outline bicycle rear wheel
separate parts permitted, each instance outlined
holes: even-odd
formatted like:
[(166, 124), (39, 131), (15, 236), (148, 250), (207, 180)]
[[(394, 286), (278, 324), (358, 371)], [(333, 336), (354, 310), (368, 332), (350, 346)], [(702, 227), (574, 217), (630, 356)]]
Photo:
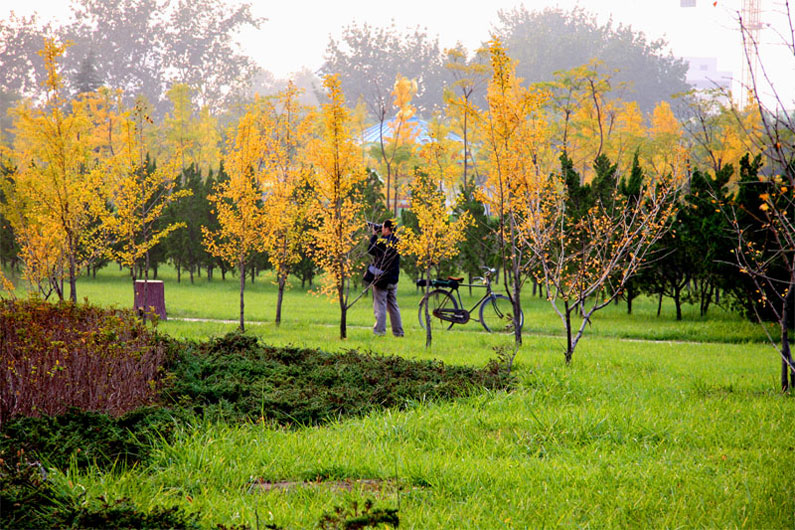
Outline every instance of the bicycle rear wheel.
[(459, 309), (455, 300), (449, 292), (441, 289), (436, 289), (427, 294), (421, 301), (419, 305), (418, 318), (421, 328), (425, 330), (425, 308), (427, 304), (430, 318), (431, 328), (432, 331), (439, 330), (449, 330), (455, 323), (446, 321), (434, 316), (434, 310), (441, 309)]
[[(514, 331), (513, 316), (514, 311), (512, 302), (507, 296), (500, 294), (493, 294), (490, 298), (483, 301), (480, 307), (479, 314), (479, 318), (482, 325), (487, 331), (497, 333), (511, 333)], [(519, 324), (520, 328), (523, 326), (524, 320), (523, 312), (519, 312)]]

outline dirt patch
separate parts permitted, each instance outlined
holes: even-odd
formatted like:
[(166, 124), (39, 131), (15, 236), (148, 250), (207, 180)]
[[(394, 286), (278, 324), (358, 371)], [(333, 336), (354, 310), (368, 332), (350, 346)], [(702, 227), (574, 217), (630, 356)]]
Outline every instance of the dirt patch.
[(351, 491), (358, 490), (378, 496), (394, 495), (401, 488), (396, 480), (382, 479), (354, 479), (350, 478), (342, 480), (285, 481), (270, 481), (263, 479), (256, 479), (251, 482), (248, 489), (249, 493), (256, 493), (276, 491), (288, 491), (300, 488), (322, 488), (339, 491)]

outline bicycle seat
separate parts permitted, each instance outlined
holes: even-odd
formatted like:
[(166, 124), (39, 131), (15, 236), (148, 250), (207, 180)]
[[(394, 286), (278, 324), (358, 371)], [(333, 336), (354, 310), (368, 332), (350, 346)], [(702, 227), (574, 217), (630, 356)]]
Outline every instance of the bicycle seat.
[(456, 277), (448, 276), (448, 278), (446, 279), (457, 282), (461, 282), (465, 279), (462, 277)]

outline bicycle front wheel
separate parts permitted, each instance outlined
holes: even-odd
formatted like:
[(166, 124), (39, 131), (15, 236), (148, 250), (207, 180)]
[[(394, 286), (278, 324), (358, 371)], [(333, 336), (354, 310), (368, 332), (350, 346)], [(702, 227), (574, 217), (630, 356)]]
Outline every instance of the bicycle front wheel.
[[(507, 296), (500, 294), (493, 294), (491, 297), (483, 301), (480, 307), (479, 314), (479, 318), (482, 325), (488, 332), (499, 333), (512, 333), (514, 330), (513, 315), (514, 313), (513, 304)], [(520, 330), (523, 325), (524, 321), (523, 313), (520, 309), (519, 318), (519, 322)]]
[(436, 289), (427, 294), (421, 301), (419, 305), (418, 318), (421, 328), (426, 329), (425, 310), (427, 304), (430, 321), (432, 331), (439, 330), (449, 330), (455, 323), (442, 320), (434, 316), (434, 310), (441, 309), (458, 309), (456, 301), (447, 291), (440, 289)]

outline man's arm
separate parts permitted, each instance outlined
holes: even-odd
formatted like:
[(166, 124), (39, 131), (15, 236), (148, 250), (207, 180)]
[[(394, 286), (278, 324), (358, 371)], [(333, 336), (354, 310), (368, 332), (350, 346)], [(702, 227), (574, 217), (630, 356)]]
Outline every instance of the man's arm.
[(378, 234), (373, 234), (370, 239), (368, 247), (368, 253), (374, 256), (379, 256), (383, 253), (383, 249), (379, 248), (378, 239)]

